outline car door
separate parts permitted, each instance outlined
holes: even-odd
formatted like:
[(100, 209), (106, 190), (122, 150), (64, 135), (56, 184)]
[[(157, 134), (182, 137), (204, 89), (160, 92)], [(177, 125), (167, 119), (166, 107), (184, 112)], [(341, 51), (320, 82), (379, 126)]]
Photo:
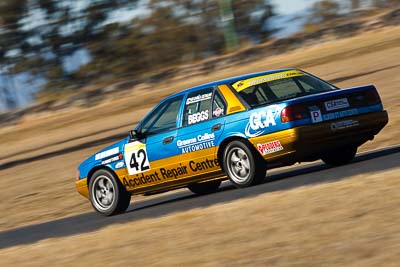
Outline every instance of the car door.
[(220, 171), (219, 163), (216, 157), (218, 142), (224, 128), (224, 116), (226, 112), (226, 104), (222, 96), (219, 91), (213, 88), (205, 88), (188, 93), (182, 112), (182, 119), (181, 126), (178, 131), (177, 138), (177, 146), (181, 154), (181, 161), (184, 166), (187, 166), (187, 172), (186, 176), (195, 176)]
[(183, 176), (185, 170), (179, 160), (179, 156), (180, 152), (177, 148), (177, 125), (178, 117), (182, 102), (183, 96), (181, 95), (166, 100), (162, 102), (151, 112), (145, 118), (137, 127), (138, 138), (125, 145), (124, 152), (126, 166), (129, 175), (123, 185), (128, 185), (131, 190), (151, 186), (162, 184), (176, 180)]

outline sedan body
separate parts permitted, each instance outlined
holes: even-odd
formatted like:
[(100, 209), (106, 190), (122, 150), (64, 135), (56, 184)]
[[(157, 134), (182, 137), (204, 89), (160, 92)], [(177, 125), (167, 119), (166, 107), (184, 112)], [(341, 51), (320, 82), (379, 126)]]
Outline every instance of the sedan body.
[(334, 166), (348, 163), (353, 159), (359, 146), (371, 139), (388, 123), (388, 117), (375, 87), (371, 85), (344, 89), (340, 89), (306, 72), (295, 69), (282, 69), (235, 77), (191, 88), (170, 96), (163, 100), (122, 140), (102, 150), (86, 159), (78, 168), (76, 186), (79, 193), (89, 199), (96, 210), (104, 215), (112, 215), (126, 211), (132, 194), (152, 194), (178, 188), (185, 187), (198, 194), (208, 194), (216, 191), (222, 180), (228, 179), (237, 187), (242, 188), (258, 184), (264, 181), (267, 169), (307, 161), (321, 159), (326, 163)]

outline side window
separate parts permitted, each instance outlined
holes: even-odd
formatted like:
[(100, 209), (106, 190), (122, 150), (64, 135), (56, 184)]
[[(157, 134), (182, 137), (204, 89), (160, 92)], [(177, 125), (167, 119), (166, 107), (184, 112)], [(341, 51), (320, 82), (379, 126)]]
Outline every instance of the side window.
[(212, 105), (212, 114), (213, 118), (222, 116), (226, 115), (226, 104), (218, 91), (216, 91), (214, 95), (214, 97)]
[(141, 132), (147, 134), (154, 134), (166, 131), (175, 129), (176, 127), (177, 116), (179, 111), (181, 102), (184, 96), (179, 96), (174, 98), (173, 98), (162, 103), (154, 110), (153, 110), (141, 125)]
[(182, 126), (192, 125), (204, 121), (208, 120), (210, 117), (210, 111), (212, 99), (213, 88), (196, 91), (189, 94), (186, 100), (185, 105), (183, 117), (183, 121)]

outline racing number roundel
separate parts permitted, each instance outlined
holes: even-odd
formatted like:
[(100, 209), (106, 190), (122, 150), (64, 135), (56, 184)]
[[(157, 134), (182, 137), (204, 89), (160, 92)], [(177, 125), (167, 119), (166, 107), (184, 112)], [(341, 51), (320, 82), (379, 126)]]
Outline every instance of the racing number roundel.
[(140, 173), (147, 171), (151, 169), (149, 163), (145, 144), (138, 141), (137, 141), (125, 145), (124, 151), (125, 161), (129, 175)]

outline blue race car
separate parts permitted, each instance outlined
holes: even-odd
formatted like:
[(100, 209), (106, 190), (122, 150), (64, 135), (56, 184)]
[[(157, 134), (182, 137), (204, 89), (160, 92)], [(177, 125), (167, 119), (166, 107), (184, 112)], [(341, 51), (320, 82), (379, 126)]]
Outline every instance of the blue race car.
[(242, 188), (263, 183), (267, 169), (320, 159), (326, 163), (334, 166), (348, 163), (354, 158), (358, 147), (369, 140), (373, 139), (388, 122), (388, 114), (383, 108), (380, 98), (375, 87), (371, 85), (345, 89), (340, 89), (306, 72), (296, 69), (281, 69), (235, 77), (198, 86), (172, 95), (163, 100), (122, 140), (102, 150), (86, 159), (78, 168), (76, 180), (77, 191), (90, 200), (95, 210), (106, 216), (124, 212), (130, 204), (132, 194), (153, 194), (187, 186), (195, 194), (208, 194), (216, 191), (223, 180), (228, 179), (237, 187)]

